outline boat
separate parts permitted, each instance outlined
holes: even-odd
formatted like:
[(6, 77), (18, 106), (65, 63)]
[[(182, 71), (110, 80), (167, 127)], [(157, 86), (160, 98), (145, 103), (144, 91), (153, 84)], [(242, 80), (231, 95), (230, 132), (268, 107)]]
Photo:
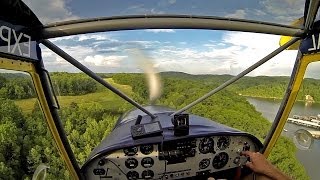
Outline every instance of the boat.
[(316, 115), (318, 116), (307, 116), (293, 115), (292, 119), (293, 118), (294, 119), (298, 119), (302, 120), (311, 121), (316, 120), (320, 122), (320, 114)]

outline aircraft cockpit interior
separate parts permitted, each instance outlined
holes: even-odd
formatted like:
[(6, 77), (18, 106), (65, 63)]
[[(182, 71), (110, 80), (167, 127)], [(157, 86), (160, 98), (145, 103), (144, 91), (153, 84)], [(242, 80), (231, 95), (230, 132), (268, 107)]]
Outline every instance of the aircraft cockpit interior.
[(145, 179), (258, 179), (262, 175), (272, 179), (282, 179), (266, 170), (265, 175), (253, 167), (253, 159), (248, 153), (257, 155), (276, 172), (287, 179), (318, 179), (320, 175), (318, 168), (320, 148), (320, 80), (319, 71), (320, 51), (319, 0), (277, 1), (273, 0), (247, 1), (140, 0), (136, 1), (110, 0), (105, 1), (65, 0), (8, 0), (0, 2), (0, 179), (73, 179), (77, 180), (106, 179), (132, 180)]

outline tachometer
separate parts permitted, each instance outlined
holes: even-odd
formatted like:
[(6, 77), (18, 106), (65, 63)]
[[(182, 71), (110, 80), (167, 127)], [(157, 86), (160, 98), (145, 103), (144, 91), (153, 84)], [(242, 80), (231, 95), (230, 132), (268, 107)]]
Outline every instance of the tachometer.
[(127, 176), (127, 179), (130, 180), (135, 180), (139, 178), (139, 173), (135, 171), (129, 171), (126, 176)]
[(210, 164), (210, 159), (204, 159), (200, 161), (199, 165), (199, 169), (206, 169)]
[(149, 144), (147, 145), (141, 145), (140, 148), (141, 153), (147, 155), (153, 152), (153, 145)]
[(142, 173), (142, 178), (145, 179), (152, 179), (154, 176), (154, 172), (151, 170), (144, 170)]
[(133, 169), (137, 167), (138, 165), (138, 161), (134, 158), (128, 158), (125, 162), (125, 166), (130, 169)]
[(224, 167), (228, 162), (229, 158), (228, 154), (226, 152), (222, 152), (218, 154), (214, 157), (214, 158), (212, 162), (213, 167), (216, 169), (220, 169)]
[(214, 152), (214, 142), (212, 138), (208, 138), (206, 137), (202, 139), (201, 138), (199, 145), (199, 151), (204, 154), (211, 153), (209, 152)]
[(126, 154), (124, 155), (131, 156), (132, 156), (136, 154), (138, 150), (138, 148), (136, 147), (131, 147), (123, 149), (124, 153)]
[(141, 165), (146, 168), (149, 168), (153, 166), (154, 164), (154, 160), (150, 157), (146, 157), (141, 160)]
[(217, 146), (220, 150), (224, 150), (228, 147), (229, 147), (230, 142), (230, 138), (225, 136), (223, 136), (219, 138), (217, 142)]

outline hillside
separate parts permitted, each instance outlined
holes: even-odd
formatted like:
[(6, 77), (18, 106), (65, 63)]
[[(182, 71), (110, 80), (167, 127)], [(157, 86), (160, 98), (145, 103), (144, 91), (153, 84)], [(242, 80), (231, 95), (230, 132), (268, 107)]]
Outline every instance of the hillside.
[[(284, 95), (290, 79), (290, 77), (276, 76), (258, 76), (254, 77), (246, 76), (244, 77), (228, 87), (227, 89), (241, 95), (245, 96), (267, 98), (282, 99)], [(189, 80), (196, 80), (208, 85), (213, 88), (228, 80), (234, 76), (228, 75), (192, 75), (184, 73), (176, 72), (163, 72), (159, 74), (163, 77), (167, 77), (184, 79)], [(305, 78), (302, 84), (298, 95), (296, 100), (304, 101), (306, 95), (310, 95), (314, 98), (315, 102), (320, 103), (320, 91), (318, 90), (320, 86), (320, 79)]]

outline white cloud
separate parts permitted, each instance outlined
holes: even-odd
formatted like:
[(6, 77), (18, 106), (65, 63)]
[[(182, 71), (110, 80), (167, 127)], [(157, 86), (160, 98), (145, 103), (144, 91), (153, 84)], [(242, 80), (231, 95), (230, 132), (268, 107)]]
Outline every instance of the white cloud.
[(89, 56), (85, 57), (84, 62), (89, 63), (90, 63), (96, 66), (113, 67), (119, 67), (120, 63), (120, 61), (127, 57), (125, 56), (107, 56), (99, 55), (95, 55), (93, 56)]
[(78, 19), (79, 17), (73, 14), (72, 13), (68, 8), (66, 4), (65, 0), (23, 0), (26, 5), (33, 11), (43, 24), (54, 22)]
[[(222, 40), (226, 44), (228, 43), (232, 46), (216, 51), (223, 51), (224, 58), (228, 60), (231, 65), (229, 71), (234, 73), (238, 73), (251, 65), (267, 55), (279, 47), (278, 43), (281, 36), (263, 34), (253, 33), (234, 32), (230, 32), (225, 34)], [(261, 66), (250, 74), (255, 76), (260, 75), (290, 75), (293, 67), (297, 52), (292, 50), (285, 50), (276, 56), (268, 62)], [(225, 49), (229, 49), (228, 51), (224, 51)]]
[(254, 15), (259, 16), (265, 16), (266, 14), (267, 13), (259, 9), (253, 9), (250, 11), (252, 11)]
[(100, 41), (104, 41), (106, 40), (114, 42), (117, 42), (118, 40), (113, 38), (112, 36), (107, 33), (97, 33), (95, 34), (86, 34), (76, 35), (66, 36), (55, 38), (50, 39), (50, 41), (54, 42), (66, 40), (71, 40), (82, 41), (89, 40), (93, 40), (97, 41), (94, 43), (99, 43)]
[[(135, 4), (137, 5), (132, 5), (125, 9), (121, 12), (119, 13), (122, 14), (131, 14), (129, 15), (136, 14), (164, 14), (165, 12), (161, 10), (154, 8), (147, 7), (143, 4)], [(171, 3), (167, 2), (166, 1), (165, 4), (161, 4), (163, 3), (162, 2), (164, 2), (164, 1), (160, 2), (160, 5), (158, 2), (158, 6), (157, 8), (161, 7), (162, 6), (166, 4), (168, 4), (172, 5)]]
[[(139, 38), (139, 40), (129, 41), (121, 41), (120, 35), (116, 36), (105, 36), (102, 34), (97, 34), (85, 35), (80, 38), (79, 36), (73, 38), (55, 42), (58, 46), (75, 58), (86, 65), (95, 72), (142, 72), (137, 63), (126, 50), (133, 48), (140, 48), (145, 53), (153, 59), (155, 66), (161, 71), (181, 71), (194, 74), (229, 74), (236, 75), (274, 50), (279, 47), (278, 43), (280, 36), (254, 33), (234, 32), (224, 32), (221, 39), (214, 38), (203, 42), (196, 42), (196, 46), (186, 39), (186, 44), (182, 47), (179, 40), (175, 43), (173, 38), (171, 42), (157, 40), (152, 41), (147, 38)], [(291, 72), (296, 56), (297, 51), (285, 51), (249, 74), (253, 76), (262, 75), (280, 75), (289, 76)], [(46, 57), (45, 65), (49, 65), (49, 70), (57, 70), (66, 69), (72, 66), (49, 51), (43, 50), (43, 56)], [(110, 44), (105, 44), (109, 40), (101, 40), (111, 38), (114, 42)], [(84, 39), (90, 39), (90, 41), (84, 41)]]
[(162, 32), (168, 33), (172, 33), (176, 32), (172, 29), (148, 29), (144, 31), (149, 32), (158, 33)]
[(258, 4), (251, 7), (241, 9), (237, 9), (232, 12), (224, 12), (224, 13), (220, 15), (226, 17), (230, 18), (247, 19), (261, 21), (276, 23), (283, 24), (290, 24), (295, 20), (303, 16), (304, 12), (304, 2), (306, 1), (300, 0), (262, 0), (254, 3), (258, 3)]
[[(277, 15), (288, 15), (292, 13), (297, 14), (303, 15), (304, 9), (304, 1), (298, 0), (264, 0), (260, 2), (266, 8), (267, 12)], [(291, 11), (286, 11), (289, 10)]]
[(245, 19), (246, 15), (247, 14), (245, 10), (241, 9), (236, 10), (234, 13), (227, 14), (225, 17), (233, 18), (244, 19)]
[(70, 40), (76, 37), (76, 35), (73, 35), (69, 36), (65, 36), (57, 38), (51, 38), (50, 41), (52, 42), (64, 40)]
[[(204, 48), (179, 48), (172, 46), (165, 46), (161, 47), (155, 52), (153, 52), (153, 57), (156, 62), (156, 66), (162, 71), (183, 71), (188, 73), (201, 74), (229, 74), (236, 75), (279, 47), (278, 43), (280, 36), (253, 33), (231, 32), (226, 32), (220, 41), (214, 41), (203, 44)], [(262, 75), (276, 75), (289, 76), (290, 74), (296, 57), (297, 51), (288, 51), (286, 50), (271, 60), (249, 74), (253, 76)]]
[(176, 2), (176, 0), (168, 0), (169, 4), (175, 4)]
[(77, 36), (79, 41), (88, 40), (88, 39), (99, 40), (109, 40), (116, 41), (115, 39), (111, 39), (111, 38), (108, 34), (104, 33), (99, 33), (101, 34), (82, 34)]
[(299, 18), (303, 16), (304, 8), (304, 1), (298, 0), (264, 0), (259, 3), (264, 7), (263, 12), (268, 14), (275, 20), (279, 23), (283, 23), (288, 24), (292, 22), (294, 20)]

